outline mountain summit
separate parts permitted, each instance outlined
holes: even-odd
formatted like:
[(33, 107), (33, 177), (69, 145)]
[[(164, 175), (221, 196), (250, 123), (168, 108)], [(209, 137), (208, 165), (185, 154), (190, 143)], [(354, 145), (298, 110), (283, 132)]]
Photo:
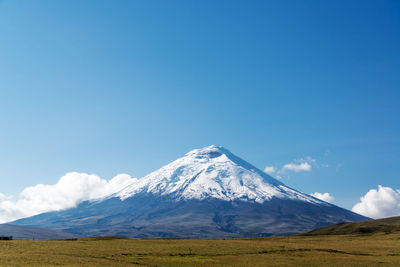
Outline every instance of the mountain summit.
[(62, 211), (50, 212), (17, 221), (13, 224), (41, 227), (86, 236), (112, 235), (141, 238), (173, 237), (184, 238), (215, 238), (284, 235), (293, 234), (340, 222), (366, 220), (367, 218), (310, 196), (290, 188), (233, 154), (223, 147), (213, 145), (200, 149), (192, 150), (182, 157), (131, 184), (122, 190), (103, 199), (83, 202), (75, 208)]

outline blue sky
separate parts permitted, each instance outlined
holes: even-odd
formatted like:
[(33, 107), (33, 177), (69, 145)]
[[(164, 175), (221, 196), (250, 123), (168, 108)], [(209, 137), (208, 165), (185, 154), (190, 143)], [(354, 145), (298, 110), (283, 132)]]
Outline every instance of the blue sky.
[(140, 177), (183, 155), (189, 150), (217, 143), (262, 169), (267, 166), (280, 167), (308, 157), (315, 160), (310, 171), (288, 172), (281, 178), (284, 183), (306, 193), (328, 192), (335, 197), (334, 203), (349, 209), (369, 190), (382, 185), (399, 190), (400, 131), (400, 3), (395, 1), (153, 1), (0, 1), (0, 193), (9, 196), (19, 194), (25, 187), (40, 184), (55, 184), (61, 176), (70, 171), (94, 173), (108, 180), (119, 173), (127, 173), (134, 177)]

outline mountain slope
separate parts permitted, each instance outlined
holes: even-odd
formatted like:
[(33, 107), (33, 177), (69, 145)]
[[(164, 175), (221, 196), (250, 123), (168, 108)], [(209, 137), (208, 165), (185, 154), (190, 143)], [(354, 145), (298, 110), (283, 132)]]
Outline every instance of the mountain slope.
[(13, 239), (22, 239), (45, 240), (68, 239), (80, 237), (77, 235), (50, 230), (38, 228), (23, 226), (14, 225), (6, 224), (0, 224), (0, 236), (13, 236)]
[(364, 234), (381, 233), (385, 233), (400, 232), (400, 216), (396, 217), (393, 217), (381, 219), (357, 222), (340, 223), (316, 229), (312, 231), (300, 235), (305, 235), (309, 236), (314, 235), (334, 235), (357, 234)]
[(20, 225), (40, 226), (51, 229), (89, 236), (112, 235), (131, 237), (184, 237), (195, 238), (240, 237), (282, 235), (298, 233), (331, 224), (346, 221), (359, 221), (369, 219), (362, 216), (317, 199), (290, 188), (234, 155), (225, 148), (214, 146), (193, 150), (183, 157), (140, 179), (122, 190), (104, 199), (81, 203), (78, 207), (63, 211), (47, 213), (14, 222)]

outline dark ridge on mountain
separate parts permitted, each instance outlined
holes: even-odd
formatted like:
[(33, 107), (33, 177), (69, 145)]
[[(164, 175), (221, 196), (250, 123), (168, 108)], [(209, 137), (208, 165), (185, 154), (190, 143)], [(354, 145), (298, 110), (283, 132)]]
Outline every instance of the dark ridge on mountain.
[(211, 146), (201, 149), (196, 149), (169, 164), (129, 185), (124, 189), (103, 199), (83, 202), (75, 208), (61, 211), (45, 213), (29, 218), (18, 220), (13, 224), (41, 227), (86, 236), (120, 236), (138, 238), (207, 238), (252, 237), (296, 234), (339, 222), (362, 221), (368, 218), (307, 195), (289, 187), (268, 175), (224, 148), (217, 146)]
[(315, 235), (336, 235), (359, 234), (387, 233), (397, 232), (400, 231), (400, 216), (396, 217), (393, 217), (381, 219), (364, 221), (360, 222), (354, 222), (340, 223), (332, 225), (325, 227), (319, 228), (309, 232), (301, 234), (300, 235), (310, 236)]
[(0, 224), (0, 236), (11, 236), (15, 239), (19, 239), (42, 240), (56, 240), (76, 238), (79, 237), (78, 235), (51, 230), (33, 227), (23, 226), (7, 224)]

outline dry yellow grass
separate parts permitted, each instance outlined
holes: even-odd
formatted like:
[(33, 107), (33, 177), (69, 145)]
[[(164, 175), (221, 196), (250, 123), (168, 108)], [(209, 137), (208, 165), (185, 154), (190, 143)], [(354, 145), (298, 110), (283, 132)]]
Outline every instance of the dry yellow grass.
[(329, 236), (300, 236), (251, 239), (236, 239), (216, 240), (194, 239), (190, 240), (158, 239), (139, 240), (129, 239), (83, 239), (72, 241), (28, 241), (24, 240), (4, 241), (0, 242), (0, 266), (108, 266), (112, 265), (119, 266), (141, 265), (146, 266), (378, 266), (400, 266), (400, 232), (388, 234)]

